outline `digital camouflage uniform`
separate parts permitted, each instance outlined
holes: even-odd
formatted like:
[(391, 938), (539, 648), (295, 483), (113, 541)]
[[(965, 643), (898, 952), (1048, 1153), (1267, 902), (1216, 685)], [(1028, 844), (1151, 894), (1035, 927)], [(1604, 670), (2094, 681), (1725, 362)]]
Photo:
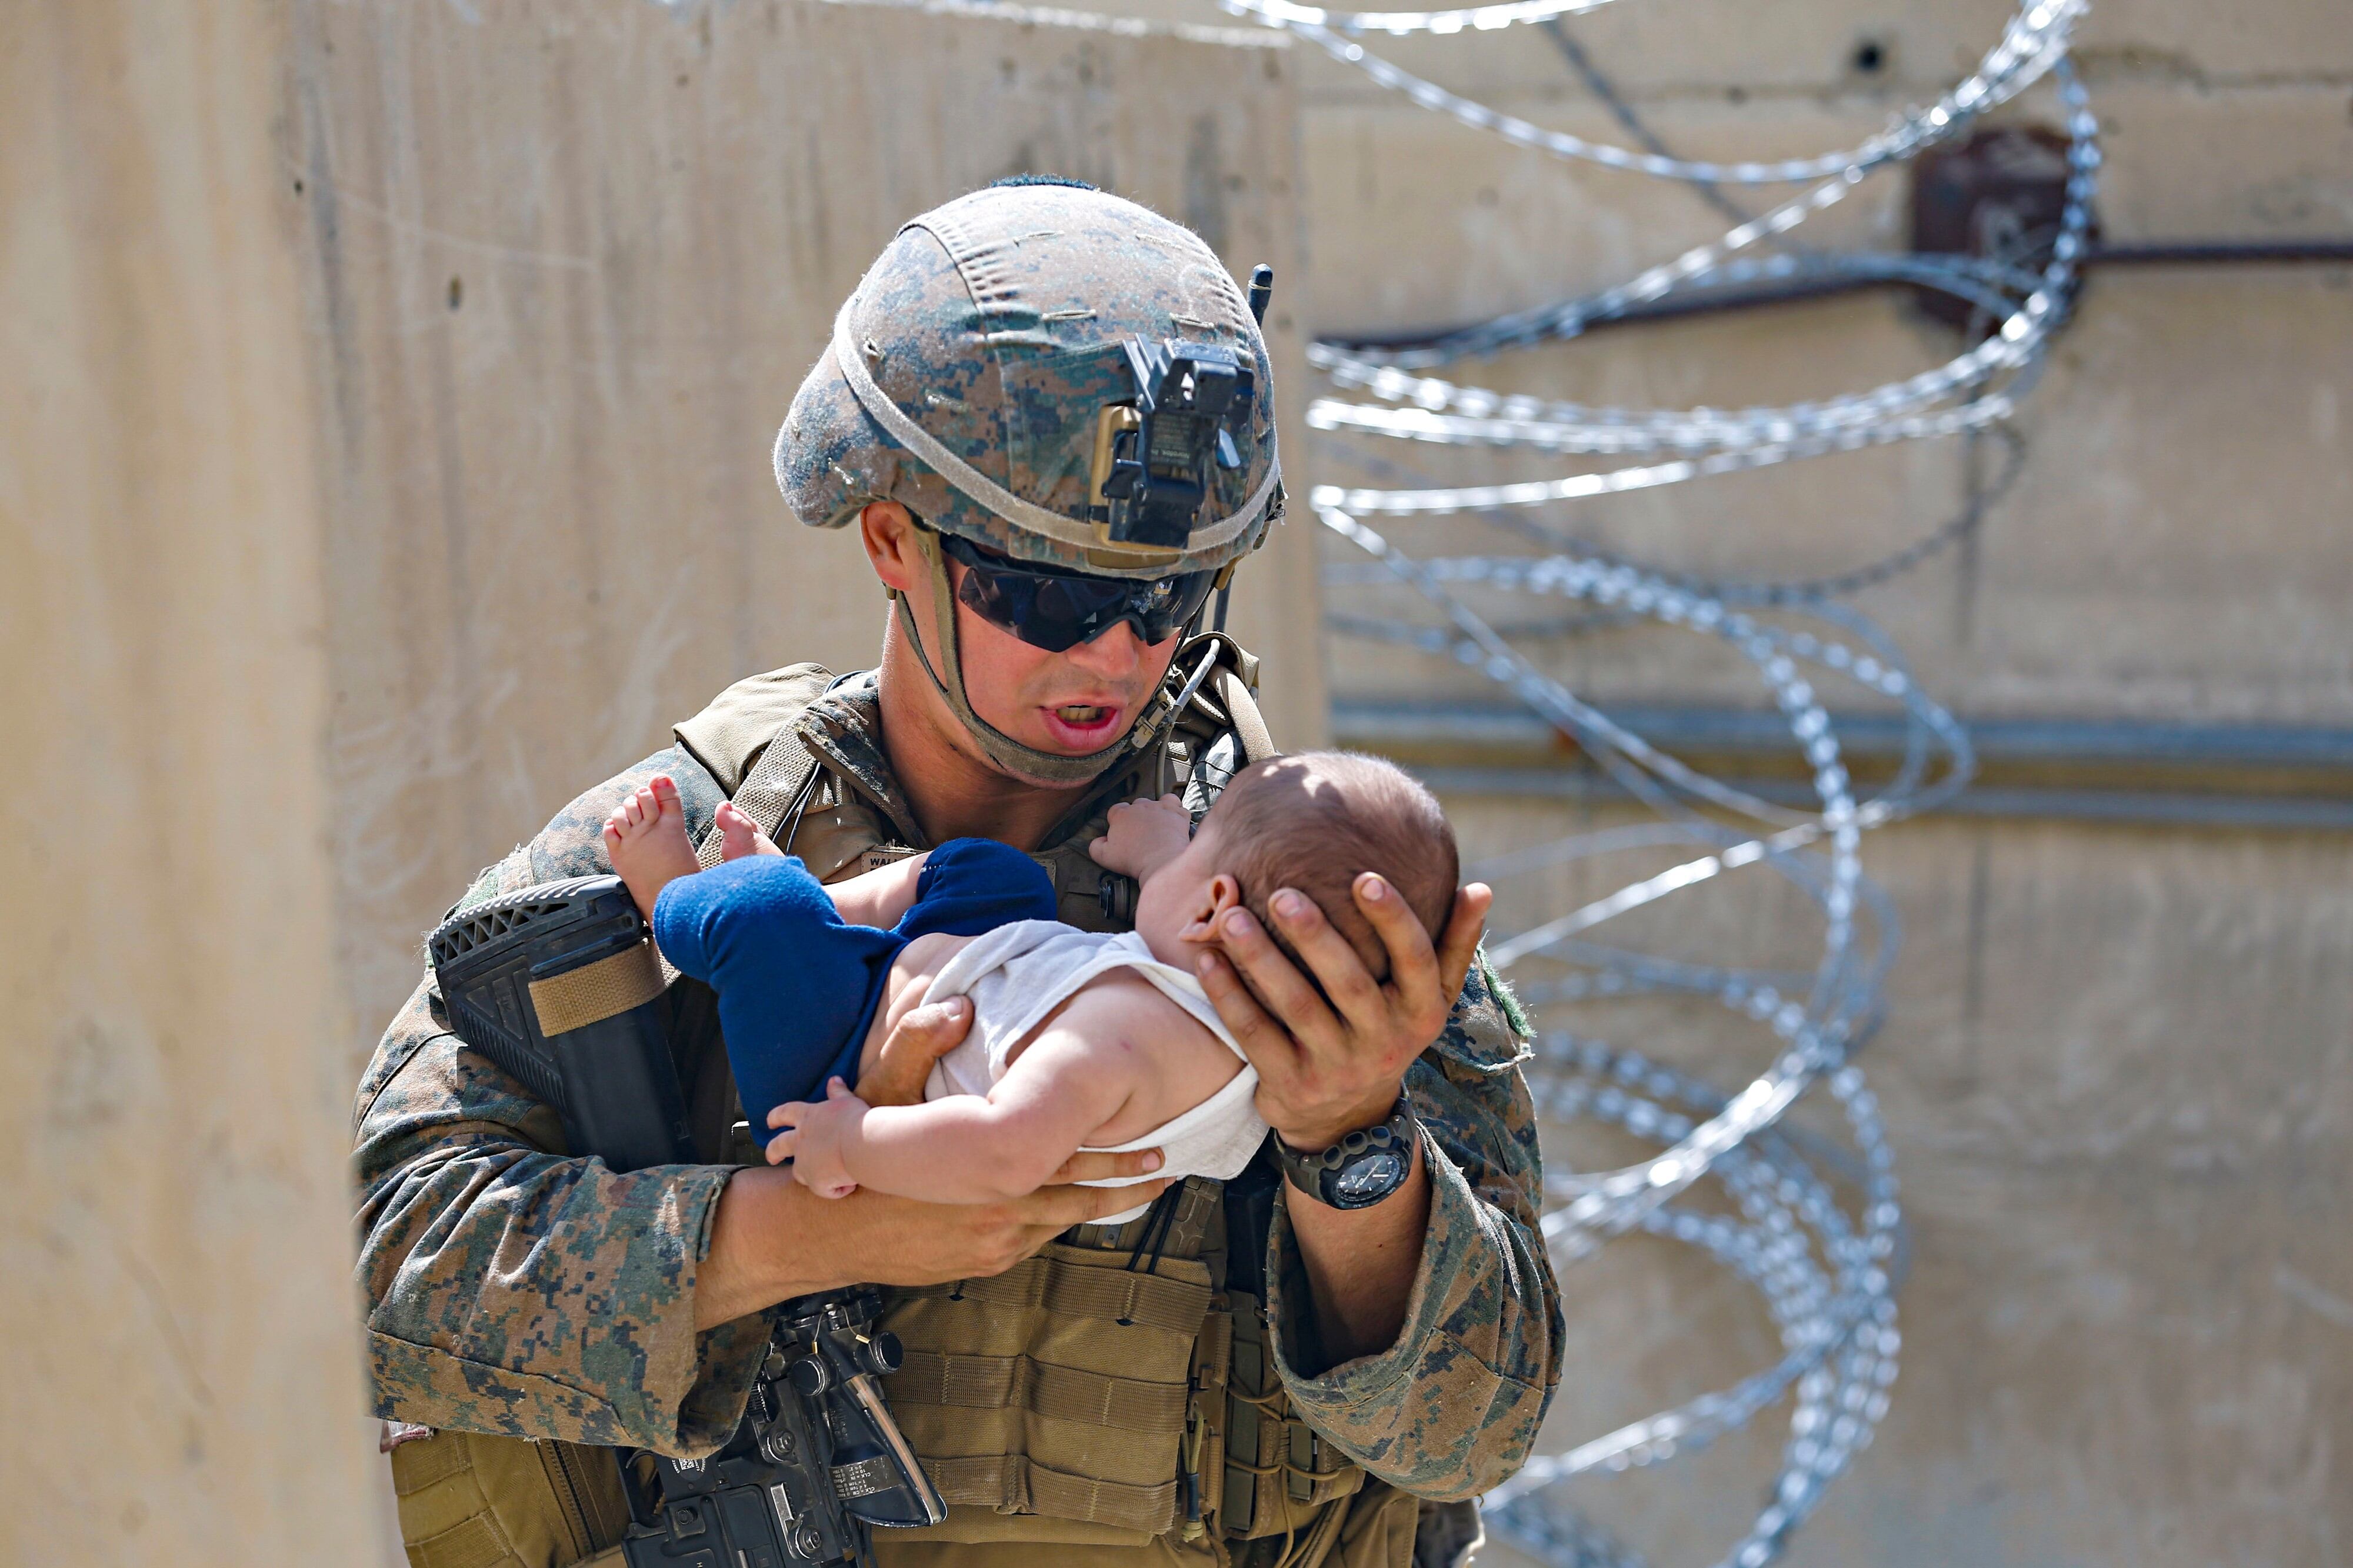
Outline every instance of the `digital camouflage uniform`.
[[(1265, 1239), (1262, 1304), (1238, 1290), (1214, 1182), (1172, 1192), (1176, 1224), (1150, 1242), (1176, 1352), (1158, 1470), (1123, 1489), (1071, 1458), (1070, 1390), (1092, 1375), (1055, 1367), (1044, 1342), (1020, 1348), (1027, 1388), (993, 1401), (954, 1392), (960, 1342), (1018, 1279), (1099, 1279), (1103, 1262), (1135, 1264), (1145, 1233), (1083, 1227), (998, 1280), (893, 1293), (891, 1325), (910, 1346), (909, 1367), (886, 1385), (897, 1415), (954, 1508), (941, 1531), (878, 1533), (882, 1563), (1037, 1567), (1128, 1552), (1131, 1561), (1401, 1564), (1411, 1549), (1414, 1500), (1472, 1499), (1514, 1471), (1530, 1449), (1558, 1373), (1559, 1299), (1539, 1229), (1537, 1134), (1510, 998), (1476, 967), (1442, 1036), (1408, 1071), (1431, 1184), (1430, 1227), (1399, 1337), (1392, 1349), (1321, 1372), (1301, 1265), (1278, 1199)], [(616, 1173), (601, 1162), (566, 1158), (556, 1112), (450, 1033), (429, 973), (384, 1037), (356, 1096), (360, 1255), (377, 1413), (442, 1432), (542, 1439), (557, 1492), (572, 1495), (567, 1443), (703, 1456), (733, 1434), (769, 1336), (762, 1313), (697, 1333), (693, 1298), (719, 1196), (735, 1165), (756, 1162), (718, 1040), (710, 991), (685, 980), (670, 988), (671, 1036), (702, 1164)], [(880, 395), (966, 458), (1029, 502), (1084, 513), (1091, 423), (1068, 409), (1117, 390), (1107, 359), (1082, 330), (1223, 336), (1251, 350), (1261, 389), (1240, 468), (1222, 476), (1203, 512), (1243, 522), (1172, 568), (1225, 564), (1261, 539), (1276, 486), (1264, 347), (1232, 281), (1189, 232), (1115, 198), (1045, 189), (1008, 199), (969, 197), (911, 224), (854, 295), (778, 440), (778, 480), (804, 521), (837, 527), (881, 498), (1011, 553), (1094, 572), (1150, 575), (1150, 554), (1096, 545), (1077, 522), (1060, 539), (970, 504), (970, 477), (947, 486), (871, 419)], [(609, 871), (601, 825), (618, 802), (659, 773), (676, 780), (696, 839), (763, 763), (805, 752), (818, 769), (783, 837), (828, 881), (862, 870), (871, 854), (928, 847), (886, 763), (873, 683), (797, 666), (741, 682), (678, 730), (678, 742), (571, 802), (536, 837), (480, 875), (459, 907), (548, 880)], [(1071, 924), (1126, 930), (1131, 910), (1083, 854), (1114, 801), (1157, 795), (1188, 779), (1208, 742), (1207, 694), (1170, 728), (1089, 761), (1096, 782), (1040, 849)], [(417, 1564), (572, 1562), (612, 1538), (589, 1498), (544, 1542), (484, 1514), (410, 1554)], [(442, 1438), (396, 1454), (403, 1491), (452, 1488), (462, 1446), (523, 1453), (531, 1445)], [(1119, 1376), (1093, 1376), (1110, 1391), (1093, 1430), (1103, 1457), (1140, 1421)], [(1037, 258), (1079, 242), (1094, 285), (1078, 290)], [(875, 371), (861, 404), (830, 363), (852, 342)], [(1218, 670), (1239, 736), (1244, 657)], [(1009, 1434), (966, 1458), (959, 1440), (990, 1420)], [(1180, 1468), (1207, 1531), (1174, 1498)], [(1132, 1333), (1127, 1311), (1079, 1329)], [(496, 1490), (488, 1461), (466, 1486)]]
[[(691, 1300), (726, 1166), (660, 1167), (626, 1174), (565, 1156), (555, 1112), (449, 1033), (429, 974), (385, 1035), (356, 1099), (361, 1257), (377, 1414), (428, 1426), (702, 1454), (732, 1434), (767, 1335), (758, 1315), (698, 1335)], [(1425, 1499), (1474, 1497), (1514, 1470), (1528, 1452), (1557, 1375), (1558, 1294), (1539, 1231), (1536, 1126), (1511, 1021), (1476, 967), (1441, 1038), (1408, 1072), (1411, 1108), (1430, 1135), (1431, 1219), (1404, 1328), (1392, 1350), (1302, 1378), (1286, 1352), (1314, 1331), (1287, 1227), (1278, 1216), (1270, 1255), (1268, 1322), (1283, 1388), (1307, 1422), (1372, 1474)], [(578, 796), (535, 837), (478, 879), (466, 903), (539, 882), (608, 871), (601, 825), (626, 795), (660, 773), (678, 781), (690, 826), (699, 839), (723, 794), (711, 772), (681, 743)], [(827, 784), (811, 805), (812, 818), (863, 814), (881, 819), (880, 839), (926, 847), (892, 783), (874, 730), (871, 699), (817, 702), (801, 727), (826, 753)], [(700, 1135), (741, 1118), (720, 1052), (686, 1083)], [(1082, 846), (1103, 831), (1105, 801), (1053, 839)], [(1084, 916), (1092, 889), (1065, 912)]]

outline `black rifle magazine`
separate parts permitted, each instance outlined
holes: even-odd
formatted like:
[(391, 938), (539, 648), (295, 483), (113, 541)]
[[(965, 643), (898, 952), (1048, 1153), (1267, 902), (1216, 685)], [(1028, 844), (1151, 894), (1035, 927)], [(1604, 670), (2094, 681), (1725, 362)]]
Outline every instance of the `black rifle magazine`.
[(536, 885), (509, 893), (449, 916), (428, 938), (427, 947), (454, 1034), (557, 1110), (572, 1152), (600, 1157), (618, 1172), (693, 1160), (682, 1100), (670, 1050), (662, 972), (646, 923), (620, 878), (604, 874)]

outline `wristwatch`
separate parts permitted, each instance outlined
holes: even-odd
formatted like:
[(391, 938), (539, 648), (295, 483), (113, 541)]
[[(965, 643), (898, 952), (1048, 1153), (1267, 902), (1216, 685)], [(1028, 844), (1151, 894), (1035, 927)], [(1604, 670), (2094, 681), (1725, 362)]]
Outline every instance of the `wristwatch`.
[(1295, 1152), (1278, 1133), (1269, 1133), (1278, 1163), (1292, 1184), (1332, 1207), (1349, 1211), (1376, 1205), (1404, 1185), (1411, 1171), (1418, 1124), (1401, 1094), (1388, 1120), (1373, 1127), (1351, 1132), (1318, 1154)]

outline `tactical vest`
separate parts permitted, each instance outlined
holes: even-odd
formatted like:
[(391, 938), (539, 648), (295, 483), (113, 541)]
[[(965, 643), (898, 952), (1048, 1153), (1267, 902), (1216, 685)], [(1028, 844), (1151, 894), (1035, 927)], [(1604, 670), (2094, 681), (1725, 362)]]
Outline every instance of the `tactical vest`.
[[(1003, 1275), (892, 1293), (885, 1322), (906, 1347), (903, 1367), (885, 1384), (892, 1412), (949, 1507), (947, 1522), (927, 1531), (874, 1532), (881, 1568), (1075, 1568), (1109, 1560), (1241, 1568), (1407, 1568), (1414, 1560), (1417, 1500), (1366, 1476), (1292, 1413), (1273, 1364), (1259, 1275), (1277, 1176), (1262, 1162), (1229, 1184), (1191, 1177), (1126, 1226), (1079, 1226)], [(827, 726), (831, 675), (805, 664), (739, 683), (676, 732), (733, 800), (824, 881), (839, 880), (923, 847), (875, 761), (843, 747), (846, 726)], [(580, 1560), (605, 1568), (619, 1489), (608, 1461), (569, 1445), (448, 1434), (393, 1450), (404, 1533), (413, 1568), (554, 1568)], [(1163, 742), (1092, 788), (1037, 858), (1053, 878), (1062, 920), (1087, 930), (1131, 927), (1134, 884), (1101, 869), (1085, 852), (1112, 804), (1231, 772), (1273, 750), (1250, 696), (1256, 661), (1222, 637), (1216, 670)], [(725, 1163), (756, 1163), (704, 992), (680, 998), (681, 1063), (699, 1141)], [(1177, 668), (1190, 669), (1206, 642), (1179, 652)]]

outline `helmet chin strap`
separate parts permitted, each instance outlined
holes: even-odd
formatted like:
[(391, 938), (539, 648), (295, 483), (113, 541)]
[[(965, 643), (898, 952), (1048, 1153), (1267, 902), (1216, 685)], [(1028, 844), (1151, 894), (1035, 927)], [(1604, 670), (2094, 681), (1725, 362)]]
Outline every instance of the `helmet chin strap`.
[(920, 666), (993, 764), (1009, 774), (1051, 786), (1075, 786), (1093, 781), (1127, 753), (1149, 746), (1176, 710), (1164, 683), (1122, 740), (1094, 752), (1071, 757), (1028, 747), (991, 725), (975, 711), (965, 690), (952, 581), (937, 533), (920, 526), (913, 531), (918, 550), (928, 563), (932, 583), (931, 636), (944, 651), (944, 679), (925, 651), (923, 637), (917, 635), (911, 597), (892, 589), (889, 595), (909, 614), (908, 633)]

